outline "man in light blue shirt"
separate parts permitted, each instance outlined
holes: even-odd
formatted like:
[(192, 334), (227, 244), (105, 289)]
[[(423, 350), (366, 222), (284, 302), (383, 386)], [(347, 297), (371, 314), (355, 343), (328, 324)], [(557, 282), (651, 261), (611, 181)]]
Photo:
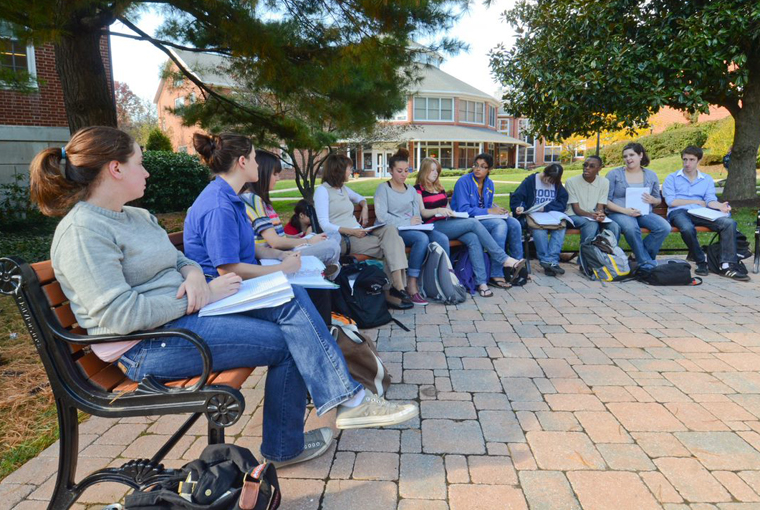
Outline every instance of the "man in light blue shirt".
[[(703, 154), (702, 149), (689, 145), (681, 154), (683, 165), (682, 169), (667, 176), (663, 186), (663, 194), (668, 207), (668, 220), (679, 229), (683, 240), (697, 264), (696, 274), (704, 276), (709, 273), (706, 256), (699, 243), (695, 226), (703, 226), (719, 233), (721, 250), (720, 259), (720, 275), (740, 281), (749, 281), (749, 276), (739, 269), (737, 262), (736, 223), (729, 215), (731, 209), (728, 203), (718, 201), (715, 191), (714, 181), (711, 177), (699, 172), (698, 166)], [(717, 210), (728, 215), (712, 220), (689, 214), (689, 209), (706, 208)]]

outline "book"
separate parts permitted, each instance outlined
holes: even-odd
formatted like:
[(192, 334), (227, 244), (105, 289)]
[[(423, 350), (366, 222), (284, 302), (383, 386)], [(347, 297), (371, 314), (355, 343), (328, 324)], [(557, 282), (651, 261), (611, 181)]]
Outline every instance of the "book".
[(626, 208), (633, 208), (638, 209), (641, 213), (641, 215), (648, 215), (650, 212), (650, 204), (644, 202), (642, 195), (649, 192), (649, 188), (641, 187), (628, 187), (626, 190)]
[(434, 225), (431, 223), (427, 224), (421, 224), (404, 226), (398, 227), (398, 231), (416, 230), (423, 231), (431, 231), (434, 229)]
[(531, 207), (524, 211), (523, 212), (522, 214), (527, 215), (529, 215), (541, 209), (545, 206), (547, 202), (541, 202), (543, 203), (539, 203), (535, 204)]
[(552, 211), (550, 212), (535, 212), (530, 214), (530, 217), (539, 225), (543, 225), (547, 226), (554, 225), (559, 225), (563, 219), (574, 226), (574, 223), (571, 218), (562, 212), (556, 211)]
[(717, 219), (723, 217), (727, 217), (731, 214), (717, 210), (705, 207), (691, 208), (687, 212), (692, 215), (698, 217), (708, 220), (713, 221)]
[(279, 306), (291, 300), (294, 296), (291, 286), (284, 274), (280, 271), (271, 274), (243, 281), (237, 293), (203, 307), (199, 312), (200, 317), (237, 313), (249, 310)]
[(495, 219), (506, 219), (510, 217), (510, 215), (508, 214), (487, 214), (483, 215), (477, 215), (473, 217), (478, 220)]
[[(321, 260), (314, 256), (301, 256), (301, 268), (295, 273), (286, 273), (285, 276), (291, 285), (298, 285), (307, 288), (311, 288), (334, 289), (340, 287), (324, 278), (325, 265)], [(279, 265), (282, 261), (275, 259), (261, 259), (259, 263), (263, 266)]]
[[(449, 217), (456, 218), (469, 218), (469, 214), (465, 212), (453, 211), (452, 210), (452, 215)], [(446, 217), (448, 216), (441, 214), (436, 214), (435, 217), (440, 217), (438, 218)]]

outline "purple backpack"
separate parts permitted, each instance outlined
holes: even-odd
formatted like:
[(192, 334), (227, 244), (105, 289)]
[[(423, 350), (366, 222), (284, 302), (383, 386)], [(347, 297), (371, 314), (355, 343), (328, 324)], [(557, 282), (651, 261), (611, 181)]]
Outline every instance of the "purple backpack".
[[(475, 294), (478, 286), (471, 263), (468, 250), (463, 249), (458, 251), (454, 257), (454, 271), (460, 282), (470, 294)], [(485, 261), (486, 275), (490, 274), (490, 257), (484, 257)]]

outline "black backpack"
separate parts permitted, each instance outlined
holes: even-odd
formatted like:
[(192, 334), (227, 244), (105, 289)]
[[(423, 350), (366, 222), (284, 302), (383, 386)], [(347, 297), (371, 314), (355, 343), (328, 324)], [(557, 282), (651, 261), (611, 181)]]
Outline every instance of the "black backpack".
[(334, 282), (341, 287), (335, 291), (333, 298), (333, 311), (348, 316), (355, 320), (359, 328), (363, 329), (377, 327), (388, 323), (393, 320), (389, 312), (384, 293), (385, 289), (389, 288), (390, 283), (383, 270), (374, 265), (362, 263), (354, 263), (343, 266), (340, 273)]
[(142, 490), (137, 490), (125, 498), (125, 510), (161, 509), (166, 510), (274, 510), (279, 507), (281, 500), (280, 488), (274, 466), (268, 463), (259, 464), (250, 451), (238, 446), (226, 444), (208, 445), (201, 454), (199, 459), (192, 461), (167, 478)]
[[(701, 246), (706, 256), (706, 260), (708, 265), (709, 271), (716, 274), (720, 274), (721, 260), (721, 249), (719, 239), (716, 234), (712, 239), (710, 244)], [(744, 274), (748, 274), (748, 270), (741, 259), (750, 257), (753, 253), (749, 250), (750, 245), (745, 235), (737, 230), (736, 235), (738, 261), (736, 267), (738, 271)]]
[(702, 279), (698, 277), (692, 277), (691, 272), (691, 265), (683, 260), (672, 259), (657, 261), (653, 263), (640, 265), (636, 270), (635, 276), (637, 280), (648, 285), (663, 286), (698, 285), (702, 284)]

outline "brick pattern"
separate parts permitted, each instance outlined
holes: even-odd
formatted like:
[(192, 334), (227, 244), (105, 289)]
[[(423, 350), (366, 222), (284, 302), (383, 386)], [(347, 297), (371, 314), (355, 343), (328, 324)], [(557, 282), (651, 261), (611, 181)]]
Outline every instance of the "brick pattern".
[[(0, 88), (0, 125), (34, 126), (51, 127), (64, 127), (68, 126), (61, 85), (56, 69), (54, 47), (51, 42), (35, 47), (34, 56), (39, 89), (32, 93), (20, 93)], [(110, 50), (110, 43), (107, 36), (102, 36), (100, 50), (106, 72), (109, 77), (109, 90), (113, 91), (113, 79)]]
[[(394, 325), (368, 331), (395, 378), (388, 398), (420, 402), (421, 417), (393, 428), (343, 431), (326, 454), (310, 462), (280, 470), (286, 510), (352, 508), (412, 510), (501, 509), (760, 509), (760, 304), (760, 280), (739, 284), (710, 275), (701, 287), (659, 288), (630, 283), (602, 287), (582, 279), (567, 265), (567, 275), (555, 280), (538, 273), (527, 287), (499, 292), (491, 299), (476, 298), (454, 308), (434, 304), (394, 315), (413, 331), (405, 332)], [(114, 419), (91, 418), (82, 424), (80, 472), (149, 455), (182, 422), (182, 417)], [(0, 507), (41, 508), (51, 492), (58, 455), (55, 444), (0, 483)], [(264, 378), (256, 371), (243, 388), (248, 412), (228, 433), (229, 441), (259, 452)], [(128, 489), (112, 483), (90, 487), (76, 508), (99, 508), (122, 498)], [(166, 465), (178, 466), (198, 456), (204, 445), (202, 423), (167, 456)], [(306, 427), (330, 426), (334, 413), (318, 418), (311, 409)]]

